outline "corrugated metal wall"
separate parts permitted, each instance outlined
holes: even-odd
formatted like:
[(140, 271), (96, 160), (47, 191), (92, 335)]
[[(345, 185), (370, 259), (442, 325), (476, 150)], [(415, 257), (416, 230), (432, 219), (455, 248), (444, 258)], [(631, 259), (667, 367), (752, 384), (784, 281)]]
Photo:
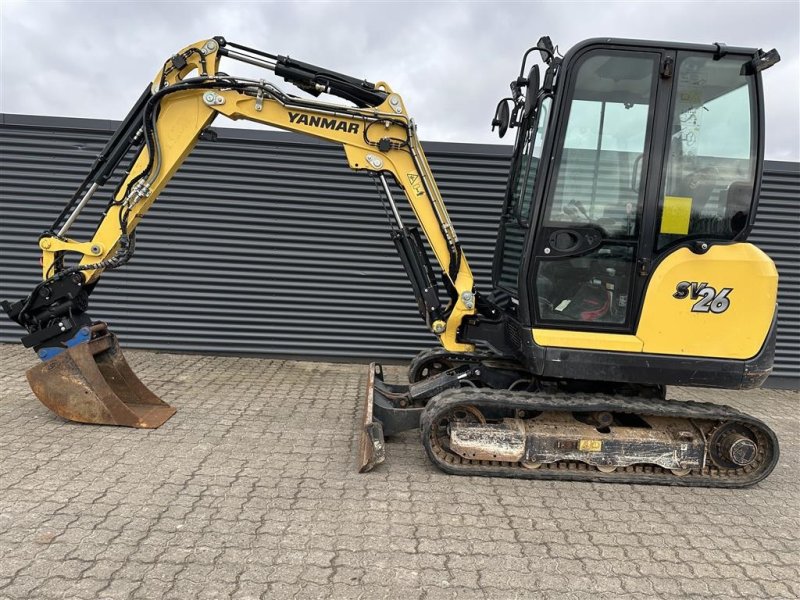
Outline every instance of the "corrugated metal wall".
[[(387, 219), (370, 177), (349, 171), (341, 148), (285, 133), (220, 128), (218, 142), (201, 142), (138, 229), (136, 257), (126, 268), (107, 274), (92, 297), (91, 316), (106, 320), (129, 347), (182, 351), (247, 353), (357, 360), (403, 360), (436, 342), (421, 323), (409, 286), (388, 235)], [(37, 236), (52, 220), (74, 190), (115, 126), (107, 121), (0, 115), (0, 259), (3, 265), (0, 298), (17, 299), (28, 293), (38, 279)], [(491, 261), (510, 154), (508, 147), (464, 144), (425, 143), (425, 149), (481, 289), (489, 288)], [(800, 349), (795, 335), (800, 321), (800, 279), (797, 272), (797, 199), (800, 195), (800, 172), (795, 164), (769, 164), (755, 238), (777, 261), (782, 274), (780, 355), (775, 374), (785, 378), (797, 377)], [(5, 319), (0, 319), (0, 341), (15, 342), (21, 332)], [(74, 237), (86, 237), (95, 220), (89, 212), (84, 226), (73, 230)], [(96, 212), (110, 195), (113, 185), (94, 204)]]
[(770, 383), (776, 387), (800, 388), (800, 163), (766, 162), (756, 221), (750, 240), (772, 257), (779, 271), (778, 316), (778, 336), (776, 348), (776, 361)]

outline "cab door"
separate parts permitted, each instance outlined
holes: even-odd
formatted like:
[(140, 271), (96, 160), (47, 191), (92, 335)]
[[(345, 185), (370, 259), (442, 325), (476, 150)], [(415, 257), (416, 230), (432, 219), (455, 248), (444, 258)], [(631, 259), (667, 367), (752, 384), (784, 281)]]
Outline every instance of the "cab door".
[(634, 47), (589, 47), (572, 59), (560, 104), (559, 130), (555, 134), (553, 159), (532, 245), (533, 256), (527, 278), (535, 327), (629, 333), (635, 328), (653, 246), (646, 241), (645, 206), (660, 172), (660, 160), (653, 161), (651, 157), (663, 155), (664, 134), (674, 53), (659, 49)]

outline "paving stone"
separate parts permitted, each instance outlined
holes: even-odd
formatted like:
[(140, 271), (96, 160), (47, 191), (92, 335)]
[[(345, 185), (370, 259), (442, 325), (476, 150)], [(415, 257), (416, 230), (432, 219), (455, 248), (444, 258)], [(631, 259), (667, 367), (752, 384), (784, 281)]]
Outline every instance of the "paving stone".
[[(15, 345), (0, 346), (0, 422), (0, 600), (64, 598), (79, 599), (291, 598), (560, 599), (715, 597), (724, 598), (794, 598), (800, 596), (800, 503), (794, 466), (800, 462), (799, 394), (791, 391), (765, 390), (738, 392), (671, 387), (670, 396), (683, 400), (720, 401), (750, 413), (772, 425), (781, 440), (781, 462), (769, 479), (747, 490), (715, 490), (449, 477), (429, 465), (415, 433), (400, 434), (387, 446), (387, 462), (369, 475), (356, 475), (357, 420), (366, 382), (365, 366), (130, 351), (125, 353), (142, 380), (179, 410), (159, 431), (90, 427), (67, 423), (49, 413), (30, 393), (23, 372), (36, 362), (33, 354)], [(398, 381), (404, 370), (388, 366), (387, 377)]]
[(21, 598), (31, 598), (33, 590), (42, 584), (42, 580), (34, 577), (21, 576), (13, 577), (10, 582), (0, 589), (0, 599), (10, 598), (14, 599)]

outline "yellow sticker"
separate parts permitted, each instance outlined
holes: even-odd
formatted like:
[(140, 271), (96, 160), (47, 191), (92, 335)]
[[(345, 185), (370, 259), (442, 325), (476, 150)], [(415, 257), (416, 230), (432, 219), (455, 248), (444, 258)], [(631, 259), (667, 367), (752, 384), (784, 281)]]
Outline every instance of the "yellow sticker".
[(602, 447), (602, 440), (594, 440), (584, 439), (579, 441), (578, 446), (578, 451), (591, 452), (597, 452), (601, 451)]
[(689, 228), (692, 205), (692, 197), (664, 196), (663, 209), (660, 232), (662, 234), (677, 234), (684, 235), (688, 234)]

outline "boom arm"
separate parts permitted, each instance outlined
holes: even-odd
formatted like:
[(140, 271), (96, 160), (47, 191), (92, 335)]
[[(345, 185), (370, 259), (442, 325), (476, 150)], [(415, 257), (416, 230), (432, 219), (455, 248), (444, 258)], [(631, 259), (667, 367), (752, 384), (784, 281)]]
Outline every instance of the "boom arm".
[[(377, 177), (392, 209), (396, 226), (392, 235), (415, 292), (423, 317), (449, 351), (471, 351), (474, 346), (457, 341), (457, 330), (464, 319), (476, 313), (473, 278), (429, 166), (401, 97), (384, 82), (373, 84), (283, 57), (260, 52), (216, 37), (190, 46), (168, 59), (96, 161), (89, 175), (52, 227), (41, 238), (43, 280), (28, 298), (3, 306), (10, 317), (28, 329), (24, 344), (38, 348), (63, 344), (78, 327), (86, 324), (86, 299), (103, 272), (125, 264), (133, 253), (135, 228), (195, 146), (200, 136), (219, 113), (235, 120), (244, 119), (341, 143), (351, 168)], [(68, 230), (96, 190), (104, 184), (132, 146), (144, 142), (127, 175), (118, 188), (90, 242), (67, 238)], [(353, 101), (354, 107), (291, 96), (266, 81), (231, 77), (219, 71), (219, 61), (224, 56), (268, 69), (313, 95), (328, 93)], [(391, 174), (404, 193), (444, 275), (450, 302), (444, 307), (440, 306), (432, 273), (416, 229), (403, 225), (385, 176)], [(79, 265), (68, 268), (63, 264), (66, 251), (82, 254)]]

